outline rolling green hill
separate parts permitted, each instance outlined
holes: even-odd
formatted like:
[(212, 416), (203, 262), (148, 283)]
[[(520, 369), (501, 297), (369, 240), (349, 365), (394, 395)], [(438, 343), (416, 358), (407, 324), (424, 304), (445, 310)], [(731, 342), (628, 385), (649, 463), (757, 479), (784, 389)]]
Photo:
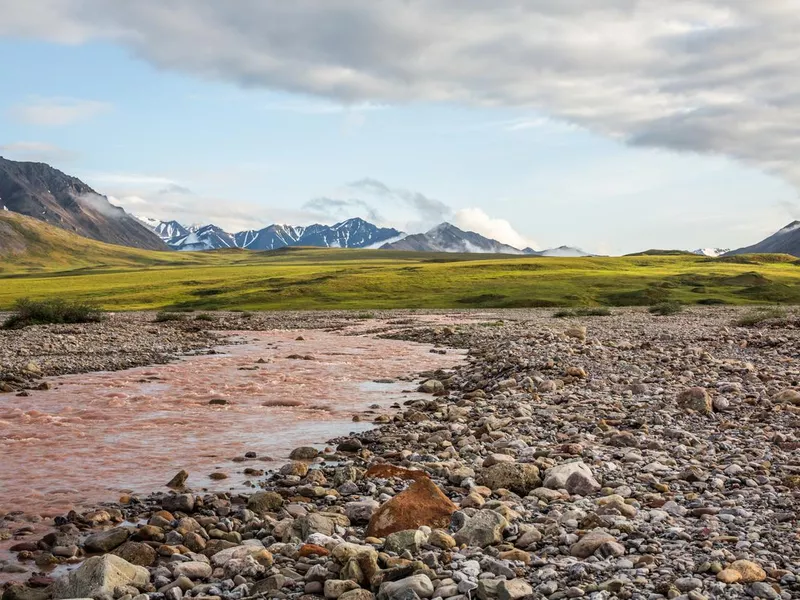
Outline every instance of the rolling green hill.
[(271, 252), (232, 250), (192, 253), (146, 251), (99, 243), (18, 215), (0, 212), (0, 309), (8, 308), (20, 297), (42, 298), (51, 296), (92, 301), (106, 308), (118, 310), (166, 308), (207, 309), (333, 309), (410, 308), (476, 308), (599, 305), (647, 305), (671, 299), (690, 304), (800, 303), (800, 261), (787, 255), (754, 255), (715, 259), (692, 255), (649, 255), (617, 257), (553, 258), (492, 255), (419, 253), (398, 251), (289, 248)]

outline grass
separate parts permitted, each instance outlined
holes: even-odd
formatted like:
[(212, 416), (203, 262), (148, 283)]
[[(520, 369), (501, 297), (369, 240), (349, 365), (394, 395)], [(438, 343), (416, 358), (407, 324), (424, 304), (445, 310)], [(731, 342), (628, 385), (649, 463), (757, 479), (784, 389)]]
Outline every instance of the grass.
[[(758, 255), (720, 259), (681, 254), (570, 258), (461, 254), (438, 254), (374, 250), (291, 248), (270, 252), (229, 250), (200, 253), (156, 252), (119, 247), (88, 240), (30, 219), (0, 211), (0, 227), (11, 222), (12, 233), (0, 239), (0, 310), (9, 309), (19, 298), (48, 299), (56, 293), (67, 301), (92, 304), (109, 310), (236, 311), (307, 309), (352, 309), (366, 315), (375, 310), (397, 308), (490, 308), (561, 307), (579, 310), (583, 307), (652, 306), (663, 303), (751, 305), (768, 304), (800, 304), (800, 260), (782, 255)], [(32, 221), (29, 230), (19, 225)]]
[(650, 313), (659, 316), (667, 316), (677, 314), (683, 311), (684, 307), (681, 303), (673, 301), (669, 301), (665, 302), (661, 302), (652, 306), (648, 309)]
[(749, 311), (737, 319), (734, 324), (741, 327), (748, 327), (762, 324), (767, 321), (783, 321), (789, 317), (788, 311), (783, 307), (759, 307), (759, 308)]
[(7, 329), (16, 329), (32, 325), (49, 324), (68, 324), (98, 322), (103, 318), (102, 312), (96, 307), (86, 303), (77, 301), (67, 301), (60, 299), (32, 300), (28, 298), (20, 298), (14, 304), (14, 313), (4, 321), (3, 327)]

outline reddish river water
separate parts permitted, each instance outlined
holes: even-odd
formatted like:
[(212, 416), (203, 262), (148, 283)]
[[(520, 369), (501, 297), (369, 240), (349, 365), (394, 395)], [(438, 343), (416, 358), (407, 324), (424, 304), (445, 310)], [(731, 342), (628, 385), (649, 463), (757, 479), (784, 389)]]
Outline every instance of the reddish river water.
[[(73, 508), (116, 499), (125, 491), (143, 493), (160, 489), (181, 468), (190, 472), (189, 486), (219, 490), (242, 488), (247, 478), (243, 469), (276, 466), (267, 460), (285, 461), (290, 450), (298, 445), (323, 444), (330, 438), (370, 428), (371, 413), (358, 423), (351, 418), (376, 403), (385, 411), (392, 403), (418, 396), (410, 382), (378, 383), (374, 381), (408, 376), (417, 371), (457, 365), (464, 357), (451, 349), (445, 356), (429, 352), (429, 346), (362, 336), (343, 336), (328, 332), (296, 331), (239, 332), (239, 340), (248, 343), (222, 347), (219, 354), (189, 357), (168, 365), (50, 378), (50, 391), (33, 391), (29, 397), (0, 395), (0, 513), (18, 511), (50, 517)], [(260, 458), (243, 463), (231, 460), (253, 451)], [(228, 480), (211, 481), (210, 472), (228, 473)], [(313, 360), (287, 359), (291, 354), (311, 355)], [(209, 405), (214, 398), (229, 401), (228, 406)]]

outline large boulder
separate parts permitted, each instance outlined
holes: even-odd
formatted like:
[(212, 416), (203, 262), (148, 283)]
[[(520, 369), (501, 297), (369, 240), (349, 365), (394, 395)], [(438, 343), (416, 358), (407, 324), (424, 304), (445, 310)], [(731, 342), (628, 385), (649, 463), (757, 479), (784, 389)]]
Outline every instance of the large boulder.
[(366, 532), (366, 536), (377, 537), (383, 537), (396, 532), (411, 529), (416, 529), (424, 525), (433, 528), (443, 528), (448, 526), (452, 515), (458, 508), (450, 499), (446, 497), (436, 484), (427, 478), (421, 478), (411, 484), (408, 488), (385, 503), (377, 510), (370, 520)]
[(117, 556), (109, 554), (89, 558), (77, 569), (56, 581), (53, 586), (53, 600), (73, 598), (113, 598), (115, 589), (124, 586), (130, 586), (141, 589), (149, 583), (150, 577), (148, 570), (143, 567), (134, 565)]
[(557, 490), (562, 489), (566, 490), (571, 494), (575, 494), (583, 496), (593, 494), (601, 489), (601, 485), (596, 481), (590, 468), (581, 461), (577, 461), (554, 466), (547, 470), (543, 485), (545, 488)]
[(477, 483), (493, 490), (507, 489), (519, 495), (524, 496), (537, 487), (541, 486), (541, 481), (538, 468), (534, 464), (520, 463), (500, 462), (488, 468), (481, 470), (477, 477)]

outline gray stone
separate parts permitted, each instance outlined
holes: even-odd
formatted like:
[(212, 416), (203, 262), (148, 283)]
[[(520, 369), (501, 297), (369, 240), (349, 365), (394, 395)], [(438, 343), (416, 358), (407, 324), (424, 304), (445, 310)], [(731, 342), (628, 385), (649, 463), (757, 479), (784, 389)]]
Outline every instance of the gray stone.
[(501, 600), (518, 600), (533, 593), (532, 587), (523, 579), (513, 579), (509, 581), (502, 581), (497, 587), (497, 597)]
[(378, 600), (399, 600), (407, 592), (412, 592), (421, 598), (431, 598), (433, 594), (434, 590), (433, 584), (428, 576), (424, 574), (417, 574), (395, 581), (381, 584), (378, 595)]
[(426, 543), (427, 537), (420, 529), (406, 530), (390, 534), (386, 538), (384, 546), (384, 550), (388, 552), (393, 552), (397, 554), (403, 554), (403, 552), (408, 551), (414, 554), (418, 553), (422, 544)]
[(130, 533), (128, 529), (122, 527), (118, 527), (90, 535), (84, 542), (84, 547), (87, 551), (94, 552), (110, 552), (124, 543), (128, 538)]
[(561, 489), (565, 489), (571, 494), (576, 494), (584, 496), (595, 493), (601, 489), (601, 485), (596, 481), (589, 467), (581, 461), (566, 463), (548, 469), (543, 483), (543, 487), (556, 490)]
[(473, 516), (469, 518), (461, 529), (455, 533), (454, 538), (458, 544), (465, 544), (468, 546), (481, 547), (485, 547), (502, 541), (502, 533), (509, 525), (507, 520), (503, 516), (496, 512), (491, 510), (480, 510)]
[(130, 586), (140, 589), (147, 585), (150, 580), (149, 572), (143, 567), (132, 565), (120, 557), (110, 554), (101, 556), (91, 557), (75, 570), (56, 581), (53, 586), (53, 599), (112, 597), (116, 588), (123, 586)]

